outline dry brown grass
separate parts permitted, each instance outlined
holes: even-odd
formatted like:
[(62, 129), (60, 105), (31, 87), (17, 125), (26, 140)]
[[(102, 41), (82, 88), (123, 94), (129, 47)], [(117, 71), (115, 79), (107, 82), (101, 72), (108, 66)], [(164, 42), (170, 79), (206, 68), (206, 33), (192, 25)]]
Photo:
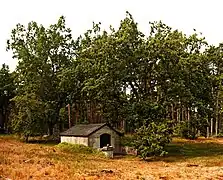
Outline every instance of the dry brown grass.
[[(89, 179), (93, 180), (100, 179), (164, 179), (223, 179), (223, 139), (207, 139), (209, 140), (200, 139), (196, 141), (188, 141), (179, 139), (175, 139), (172, 145), (169, 147), (170, 155), (164, 158), (154, 158), (149, 161), (145, 162), (135, 157), (117, 157), (114, 159), (107, 159), (91, 155), (79, 154), (75, 154), (63, 152), (54, 146), (50, 146), (38, 144), (27, 144), (11, 138), (5, 137), (0, 137), (0, 179), (4, 179), (9, 178), (14, 180), (19, 179), (56, 179), (61, 180), (76, 179), (74, 180), (83, 179)], [(191, 148), (194, 150), (199, 149), (195, 153), (191, 153)]]

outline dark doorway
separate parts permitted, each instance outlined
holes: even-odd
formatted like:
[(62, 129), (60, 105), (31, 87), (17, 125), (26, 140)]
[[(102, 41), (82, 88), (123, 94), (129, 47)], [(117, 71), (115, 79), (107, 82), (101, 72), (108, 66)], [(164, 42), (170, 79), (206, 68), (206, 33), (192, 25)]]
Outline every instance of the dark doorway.
[(107, 134), (102, 134), (100, 137), (100, 148), (105, 147), (103, 146), (107, 146), (107, 144), (111, 145), (111, 135)]

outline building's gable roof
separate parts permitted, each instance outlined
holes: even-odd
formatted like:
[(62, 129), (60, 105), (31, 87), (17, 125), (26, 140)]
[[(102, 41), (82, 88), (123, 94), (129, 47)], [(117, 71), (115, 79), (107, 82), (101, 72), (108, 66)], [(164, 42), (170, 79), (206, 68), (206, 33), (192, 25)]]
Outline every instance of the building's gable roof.
[(101, 123), (99, 124), (80, 124), (76, 125), (61, 133), (59, 134), (62, 136), (68, 136), (83, 137), (87, 137), (91, 135), (92, 134), (105, 126), (107, 126), (118, 134), (121, 135), (123, 134), (119, 132), (109, 125), (110, 124), (105, 123)]

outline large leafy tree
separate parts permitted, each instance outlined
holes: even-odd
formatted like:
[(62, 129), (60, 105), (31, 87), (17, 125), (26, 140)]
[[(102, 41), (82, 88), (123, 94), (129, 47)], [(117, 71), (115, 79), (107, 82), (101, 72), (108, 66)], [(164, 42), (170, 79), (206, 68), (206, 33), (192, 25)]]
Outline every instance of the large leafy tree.
[(19, 63), (15, 72), (16, 76), (17, 94), (13, 100), (15, 106), (12, 124), (15, 130), (29, 136), (37, 132), (44, 133), (47, 128), (51, 135), (55, 125), (60, 123), (60, 119), (66, 119), (65, 105), (69, 103), (76, 112), (76, 118), (82, 123), (92, 118), (92, 112), (101, 115), (103, 121), (107, 121), (119, 127), (121, 123), (125, 130), (132, 132), (136, 131), (138, 139), (135, 144), (142, 156), (165, 153), (164, 147), (171, 140), (172, 128), (183, 122), (182, 132), (189, 138), (195, 138), (200, 130), (204, 135), (215, 128), (216, 136), (221, 128), (222, 110), (222, 45), (208, 47), (205, 39), (196, 33), (188, 36), (182, 32), (175, 30), (161, 22), (151, 22), (150, 34), (146, 37), (139, 29), (131, 14), (127, 12), (118, 29), (111, 27), (109, 31), (101, 30), (100, 24), (93, 23), (93, 27), (75, 40), (72, 39), (71, 30), (65, 26), (65, 20), (62, 16), (57, 23), (47, 28), (34, 22), (29, 23), (28, 27), (18, 24), (11, 34), (11, 38), (8, 42), (8, 49), (13, 50), (14, 58), (18, 59)]
[[(57, 23), (50, 26), (49, 28), (45, 28), (43, 25), (39, 25), (35, 22), (30, 22), (27, 28), (19, 23), (12, 31), (11, 38), (8, 42), (8, 50), (12, 50), (14, 56), (12, 56), (18, 60), (18, 65), (16, 69), (17, 76), (18, 94), (15, 102), (19, 104), (19, 100), (24, 99), (18, 97), (25, 97), (29, 94), (34, 94), (44, 107), (43, 111), (41, 111), (43, 117), (45, 117), (46, 123), (50, 134), (52, 134), (54, 125), (58, 123), (60, 110), (67, 95), (66, 91), (63, 91), (60, 86), (60, 77), (63, 70), (71, 64), (71, 61), (74, 56), (74, 42), (71, 35), (71, 30), (65, 26), (65, 17), (60, 17)], [(25, 106), (28, 104), (20, 104)]]
[(17, 133), (23, 135), (26, 141), (28, 141), (29, 136), (42, 135), (46, 132), (46, 128), (45, 123), (47, 123), (47, 119), (43, 114), (43, 113), (45, 109), (44, 104), (34, 93), (29, 93), (31, 94), (28, 94), (16, 96), (12, 99), (15, 104), (15, 108), (13, 112), (11, 114), (11, 119), (10, 123), (14, 133)]

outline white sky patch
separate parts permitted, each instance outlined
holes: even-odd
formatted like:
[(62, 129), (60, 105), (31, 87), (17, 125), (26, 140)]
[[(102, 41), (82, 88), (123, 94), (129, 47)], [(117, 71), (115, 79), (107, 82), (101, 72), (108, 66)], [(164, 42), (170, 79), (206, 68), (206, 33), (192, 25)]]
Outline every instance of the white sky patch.
[(9, 65), (11, 70), (13, 70), (17, 64), (16, 60), (13, 60), (11, 52), (6, 52), (6, 40), (10, 38), (11, 31), (18, 22), (26, 26), (31, 21), (35, 21), (46, 26), (57, 22), (58, 18), (62, 15), (66, 16), (67, 27), (71, 28), (75, 38), (86, 31), (88, 29), (92, 27), (92, 22), (102, 22), (102, 28), (108, 29), (110, 24), (117, 29), (120, 22), (125, 16), (125, 12), (128, 11), (132, 14), (136, 22), (138, 22), (139, 28), (143, 33), (148, 34), (149, 30), (149, 21), (161, 21), (175, 29), (178, 29), (189, 35), (193, 32), (194, 27), (198, 32), (202, 32), (210, 44), (218, 45), (218, 43), (223, 42), (223, 25), (222, 21), (223, 13), (222, 9), (223, 5), (223, 1), (219, 0), (167, 0), (112, 0), (81, 0), (77, 1), (73, 0), (34, 0), (8, 0), (0, 2), (0, 20), (1, 24), (0, 35), (0, 64), (5, 63)]

